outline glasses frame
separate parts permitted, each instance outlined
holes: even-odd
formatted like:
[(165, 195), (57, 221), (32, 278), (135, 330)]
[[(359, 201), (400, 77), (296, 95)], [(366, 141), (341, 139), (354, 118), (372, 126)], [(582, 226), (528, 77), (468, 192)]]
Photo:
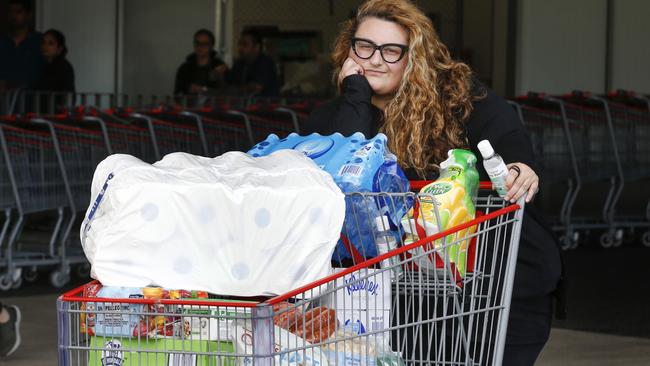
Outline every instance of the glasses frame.
[[(405, 45), (394, 43), (387, 43), (382, 45), (378, 45), (374, 42), (370, 40), (356, 37), (352, 37), (350, 41), (352, 50), (356, 56), (362, 59), (366, 60), (372, 58), (377, 50), (379, 50), (382, 60), (389, 64), (393, 64), (401, 61), (408, 51), (409, 47)], [(368, 57), (364, 57), (360, 56), (356, 49), (355, 42), (360, 41), (366, 42), (373, 46), (374, 48), (372, 52)], [(390, 46), (397, 47), (401, 49), (401, 53), (398, 59), (394, 61), (389, 61), (384, 57), (383, 52), (384, 48)]]

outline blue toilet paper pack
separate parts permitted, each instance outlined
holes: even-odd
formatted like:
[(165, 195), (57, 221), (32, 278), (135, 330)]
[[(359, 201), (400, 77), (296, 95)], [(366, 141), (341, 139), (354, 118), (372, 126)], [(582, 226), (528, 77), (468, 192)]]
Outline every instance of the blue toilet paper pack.
[[(409, 184), (395, 157), (386, 146), (387, 137), (381, 133), (367, 140), (363, 133), (358, 132), (348, 137), (337, 133), (327, 136), (314, 133), (305, 137), (293, 133), (282, 139), (272, 134), (252, 148), (248, 153), (254, 157), (264, 156), (278, 150), (291, 149), (300, 151), (313, 160), (322, 169), (329, 173), (344, 193), (359, 192), (408, 192)], [(377, 249), (375, 244), (376, 230), (375, 218), (384, 214), (389, 217), (397, 239), (397, 225), (402, 215), (410, 208), (410, 204), (402, 199), (390, 199), (386, 197), (378, 197), (374, 199), (368, 196), (356, 195), (346, 195), (346, 217), (343, 232), (364, 258), (371, 258), (377, 255)], [(339, 241), (333, 256), (333, 260), (340, 261), (352, 257), (343, 244)]]

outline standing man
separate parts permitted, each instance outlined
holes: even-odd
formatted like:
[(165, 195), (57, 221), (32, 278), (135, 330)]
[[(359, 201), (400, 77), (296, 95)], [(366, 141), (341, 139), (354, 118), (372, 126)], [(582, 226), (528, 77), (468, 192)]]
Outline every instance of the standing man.
[(33, 13), (30, 2), (26, 0), (10, 0), (9, 5), (8, 17), (9, 33), (0, 36), (0, 90), (22, 87), (31, 88), (40, 77), (44, 63), (44, 59), (41, 54), (41, 48), (42, 35), (37, 32), (33, 32), (31, 27), (33, 18)]
[(239, 92), (259, 96), (279, 96), (279, 83), (275, 63), (270, 57), (262, 52), (262, 37), (258, 32), (251, 30), (244, 30), (241, 34), (238, 44), (238, 52), (239, 58), (235, 61), (231, 70), (227, 70), (225, 65), (218, 67), (216, 70), (225, 75), (225, 80), (230, 86), (234, 86)]

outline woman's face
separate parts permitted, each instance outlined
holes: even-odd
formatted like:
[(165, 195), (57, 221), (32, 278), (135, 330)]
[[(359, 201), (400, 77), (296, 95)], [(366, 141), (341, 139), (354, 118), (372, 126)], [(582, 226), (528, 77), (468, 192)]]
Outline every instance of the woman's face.
[(57, 56), (61, 53), (62, 49), (55, 38), (51, 34), (46, 34), (43, 38), (41, 46), (41, 50), (44, 57), (48, 59), (53, 58)]
[[(364, 69), (364, 74), (376, 95), (382, 96), (394, 94), (398, 89), (401, 83), (407, 63), (408, 55), (404, 55), (400, 60), (394, 63), (388, 63), (382, 57), (379, 50), (375, 50), (374, 54), (369, 59), (364, 59), (357, 56), (351, 47), (348, 55), (351, 58)], [(368, 17), (360, 23), (354, 37), (371, 41), (379, 46), (386, 44), (396, 44), (408, 46), (408, 32), (400, 25), (393, 22), (373, 17)]]
[(212, 44), (209, 36), (205, 34), (200, 33), (195, 37), (194, 42), (194, 51), (197, 57), (205, 57), (209, 56), (210, 52), (212, 49)]

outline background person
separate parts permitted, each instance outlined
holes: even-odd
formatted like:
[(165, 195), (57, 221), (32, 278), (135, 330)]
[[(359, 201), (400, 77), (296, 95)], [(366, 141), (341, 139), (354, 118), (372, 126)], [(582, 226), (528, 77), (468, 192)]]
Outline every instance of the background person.
[(238, 54), (239, 58), (235, 61), (231, 70), (224, 65), (218, 68), (219, 72), (225, 75), (225, 79), (231, 90), (237, 91), (243, 94), (250, 94), (260, 96), (279, 96), (279, 84), (275, 62), (262, 51), (262, 38), (258, 32), (251, 30), (244, 30), (241, 34), (238, 44)]
[(0, 36), (0, 90), (11, 88), (31, 88), (40, 77), (41, 72), (44, 61), (40, 51), (42, 37), (40, 33), (32, 31), (33, 12), (29, 1), (23, 0), (11, 0), (9, 4), (8, 19), (8, 33)]
[(206, 29), (200, 29), (194, 33), (193, 42), (194, 52), (187, 56), (185, 61), (178, 69), (176, 74), (174, 90), (175, 95), (207, 93), (219, 88), (222, 84), (221, 77), (216, 71), (216, 67), (224, 64), (214, 49), (215, 41), (215, 37), (213, 33)]

